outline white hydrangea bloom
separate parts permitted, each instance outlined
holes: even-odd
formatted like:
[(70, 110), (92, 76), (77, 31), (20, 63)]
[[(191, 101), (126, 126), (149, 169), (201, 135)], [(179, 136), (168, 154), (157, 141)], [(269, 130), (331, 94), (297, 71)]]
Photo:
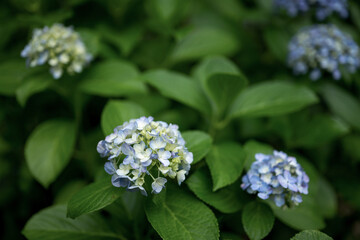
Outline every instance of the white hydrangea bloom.
[(91, 61), (92, 57), (87, 51), (85, 46), (78, 33), (74, 31), (72, 27), (65, 27), (61, 24), (56, 23), (49, 28), (47, 26), (42, 29), (35, 29), (33, 32), (32, 38), (22, 51), (21, 56), (27, 59), (27, 66), (34, 67), (46, 64), (50, 65), (50, 71), (54, 78), (59, 79), (66, 70), (69, 74), (80, 73), (84, 67), (86, 65)]
[(146, 175), (154, 181), (151, 183), (153, 193), (160, 193), (168, 179), (164, 177), (177, 178), (179, 186), (183, 182), (190, 169), (190, 165), (193, 160), (193, 154), (186, 149), (185, 142), (180, 133), (177, 125), (169, 124), (159, 121), (153, 121), (153, 117), (142, 117), (138, 119), (133, 119), (114, 129), (114, 132), (98, 143), (97, 150), (101, 157), (108, 157), (108, 162), (105, 163), (105, 171), (112, 175), (112, 184), (117, 187), (125, 187), (129, 190), (140, 190), (144, 195), (148, 195), (144, 186)]

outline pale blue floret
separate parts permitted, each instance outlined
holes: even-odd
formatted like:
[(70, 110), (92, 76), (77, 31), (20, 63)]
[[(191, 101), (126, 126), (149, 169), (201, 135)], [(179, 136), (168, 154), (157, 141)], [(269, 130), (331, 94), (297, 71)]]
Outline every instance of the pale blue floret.
[[(133, 119), (114, 129), (114, 132), (105, 137), (105, 140), (101, 140), (96, 147), (101, 157), (107, 157), (108, 159), (104, 166), (105, 171), (112, 176), (112, 184), (116, 187), (123, 187), (130, 191), (139, 191), (144, 195), (148, 195), (143, 185), (147, 179), (153, 178), (152, 189), (152, 193), (160, 193), (168, 180), (164, 177), (177, 178), (179, 186), (184, 181), (186, 176), (190, 170), (190, 165), (193, 160), (193, 154), (186, 149), (185, 142), (178, 130), (178, 126), (159, 121), (155, 122), (152, 117), (142, 117), (138, 119)], [(153, 174), (158, 174), (157, 178), (153, 177)]]
[(297, 33), (291, 40), (288, 46), (288, 65), (292, 68), (295, 75), (300, 75), (309, 74), (310, 79), (315, 80), (319, 79), (326, 73), (331, 75), (336, 80), (341, 79), (343, 73), (352, 74), (360, 67), (360, 51), (358, 46), (354, 40), (348, 35), (341, 32), (338, 28), (333, 25), (320, 24), (304, 28)]
[(167, 179), (162, 177), (159, 177), (157, 178), (153, 181), (152, 186), (153, 191), (152, 192), (157, 194), (161, 192), (161, 191), (165, 186), (166, 181), (167, 183)]
[(276, 205), (280, 207), (293, 204), (296, 205), (302, 202), (301, 194), (308, 194), (308, 188), (309, 178), (298, 163), (294, 157), (291, 157), (282, 152), (274, 151), (272, 155), (258, 154), (254, 155), (256, 160), (252, 165), (249, 171), (242, 178), (242, 182), (241, 187), (249, 193), (252, 194), (257, 194), (258, 197), (262, 199), (270, 199), (274, 201)]
[(303, 13), (307, 12), (311, 9), (315, 9), (317, 20), (323, 20), (334, 13), (337, 13), (340, 17), (344, 18), (348, 18), (348, 7), (347, 0), (274, 0), (274, 7), (278, 10), (285, 10), (289, 16), (294, 17)]

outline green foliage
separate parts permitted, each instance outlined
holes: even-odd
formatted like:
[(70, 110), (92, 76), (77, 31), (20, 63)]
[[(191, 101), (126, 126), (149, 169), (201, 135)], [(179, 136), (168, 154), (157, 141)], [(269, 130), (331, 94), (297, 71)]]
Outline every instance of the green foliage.
[(101, 115), (101, 126), (103, 131), (105, 135), (107, 135), (113, 132), (114, 128), (131, 119), (140, 117), (146, 115), (146, 111), (140, 106), (136, 104), (129, 101), (111, 100), (106, 104)]
[(112, 185), (109, 176), (100, 180), (85, 187), (75, 194), (70, 200), (68, 204), (67, 212), (67, 216), (72, 218), (76, 218), (84, 214), (93, 212), (101, 209), (109, 205), (119, 198), (125, 190), (122, 188), (117, 188)]
[[(0, 239), (129, 239), (134, 240), (165, 239), (267, 239), (286, 240), (294, 236), (292, 240), (357, 239), (356, 224), (360, 209), (359, 171), (360, 157), (360, 71), (350, 74), (342, 73), (342, 80), (334, 81), (325, 73), (318, 81), (311, 81), (308, 76), (294, 75), (286, 65), (289, 39), (302, 28), (320, 23), (313, 14), (313, 9), (296, 17), (287, 16), (286, 12), (274, 11), (273, 0), (201, 0), (197, 1), (181, 0), (67, 0), (61, 1), (29, 0), (0, 1), (0, 59), (0, 209), (2, 216)], [(125, 122), (143, 116), (152, 116), (157, 121), (177, 124), (188, 149), (194, 157), (190, 170), (181, 186), (175, 186), (176, 179), (167, 178), (166, 186), (160, 194), (151, 193), (152, 177), (146, 173), (144, 186), (148, 191), (148, 197), (112, 185), (110, 177), (104, 170), (105, 158), (100, 158), (97, 148), (97, 143)], [(310, 178), (308, 195), (302, 194), (303, 202), (290, 208), (278, 208), (271, 199), (264, 200), (241, 189), (242, 177), (250, 168), (257, 153), (272, 154), (274, 149), (295, 157)], [(33, 68), (21, 54), (36, 28), (41, 28), (58, 23), (75, 28), (93, 59), (80, 73), (69, 74), (65, 71), (60, 79), (55, 80), (49, 72), (49, 62)], [(349, 18), (342, 19), (336, 13), (324, 21), (351, 35), (356, 43), (360, 44), (360, 2), (348, 1)], [(161, 177), (153, 167), (150, 171), (154, 178)], [(117, 160), (116, 169), (123, 159), (123, 155)], [(303, 231), (295, 236), (295, 230)]]
[(96, 215), (88, 215), (80, 217), (75, 220), (66, 217), (66, 206), (62, 205), (56, 205), (43, 210), (33, 216), (24, 227), (23, 233), (29, 240), (41, 240), (50, 239), (54, 240), (67, 239), (80, 239), (101, 240), (124, 239), (121, 235), (111, 230), (106, 224), (103, 219)]
[(21, 85), (17, 87), (16, 92), (16, 96), (17, 100), (21, 106), (25, 106), (26, 103), (28, 99), (29, 98), (33, 95), (39, 92), (43, 91), (51, 85), (52, 81), (51, 77), (47, 74), (43, 74), (41, 75), (33, 75), (28, 77), (23, 81)]
[(213, 193), (212, 186), (211, 177), (209, 171), (204, 168), (202, 168), (193, 173), (186, 182), (191, 191), (193, 191), (195, 195), (206, 203), (212, 206), (218, 210), (224, 213), (232, 213), (236, 212), (241, 209), (243, 205), (243, 201), (239, 195), (239, 190), (238, 186), (232, 186), (223, 188)]
[(261, 83), (244, 90), (235, 101), (229, 112), (230, 116), (235, 117), (250, 117), (273, 116), (294, 112), (317, 102), (317, 96), (309, 89), (302, 86), (298, 86), (288, 82), (264, 82), (266, 83)]
[(27, 141), (25, 149), (25, 156), (27, 164), (32, 174), (44, 187), (48, 187), (56, 178), (67, 164), (69, 162), (75, 143), (76, 131), (74, 123), (67, 120), (50, 120), (43, 123), (35, 129)]
[(210, 152), (206, 158), (206, 161), (209, 167), (213, 181), (213, 192), (221, 188), (231, 184), (237, 180), (240, 176), (242, 172), (244, 166), (245, 158), (245, 153), (243, 148), (239, 144), (232, 142), (228, 142), (213, 146)]
[(193, 165), (201, 160), (207, 155), (211, 148), (212, 144), (212, 139), (207, 133), (200, 131), (187, 131), (182, 134), (182, 136), (186, 142), (186, 145), (189, 151), (193, 153), (194, 156)]
[(147, 217), (151, 224), (161, 237), (166, 240), (173, 239), (192, 239), (203, 240), (219, 239), (219, 234), (218, 223), (214, 215), (209, 208), (194, 197), (180, 189), (176, 187), (169, 187), (166, 192), (162, 192), (161, 194), (167, 194), (159, 201), (152, 201), (149, 199), (146, 204), (145, 209)]
[(326, 101), (333, 113), (337, 115), (343, 119), (353, 127), (360, 130), (360, 124), (359, 120), (360, 116), (360, 105), (359, 100), (349, 94), (345, 91), (338, 87), (332, 84), (325, 84), (321, 87), (321, 91)]
[(110, 60), (100, 64), (93, 68), (91, 68), (81, 83), (80, 88), (85, 92), (91, 94), (108, 97), (116, 97), (121, 96), (141, 93), (145, 93), (147, 89), (143, 82), (139, 81), (139, 73), (137, 69), (133, 64), (122, 61), (114, 60)]
[(314, 230), (305, 230), (295, 235), (291, 240), (331, 240), (334, 239), (321, 232)]
[(270, 207), (265, 204), (256, 202), (252, 202), (247, 204), (244, 209), (242, 215), (242, 221), (245, 231), (251, 240), (258, 240), (262, 239), (268, 235), (272, 228), (275, 220), (274, 215)]
[(163, 95), (170, 98), (192, 107), (205, 114), (210, 114), (210, 106), (205, 96), (196, 81), (184, 75), (166, 70), (153, 70), (144, 74), (143, 77), (148, 83), (158, 89), (161, 93)]
[(198, 59), (210, 55), (221, 54), (226, 55), (230, 55), (239, 48), (239, 43), (235, 37), (230, 33), (221, 29), (217, 28), (206, 28), (197, 28), (192, 30), (179, 41), (174, 48), (169, 61), (176, 62)]
[(0, 70), (1, 74), (0, 79), (0, 94), (2, 95), (11, 96), (15, 94), (17, 89), (20, 85), (29, 72), (26, 68), (24, 61), (20, 60), (11, 60), (0, 64)]

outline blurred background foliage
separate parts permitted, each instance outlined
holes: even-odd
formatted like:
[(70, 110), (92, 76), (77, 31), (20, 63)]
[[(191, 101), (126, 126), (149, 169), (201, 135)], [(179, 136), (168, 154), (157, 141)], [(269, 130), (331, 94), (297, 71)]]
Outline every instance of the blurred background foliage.
[[(258, 144), (265, 143), (277, 149), (308, 159), (310, 165), (303, 168), (312, 170), (320, 176), (318, 200), (326, 220), (320, 223), (323, 232), (337, 239), (360, 239), (360, 100), (360, 72), (337, 83), (331, 78), (313, 82), (306, 77), (295, 77), (286, 66), (287, 44), (292, 35), (302, 27), (315, 23), (310, 13), (293, 19), (281, 14), (275, 14), (270, 0), (197, 0), (61, 0), (52, 1), (40, 0), (4, 0), (0, 4), (0, 177), (1, 239), (24, 239), (20, 232), (31, 216), (40, 210), (53, 204), (64, 204), (81, 188), (103, 175), (103, 162), (96, 151), (96, 144), (109, 129), (102, 125), (102, 120), (116, 103), (107, 103), (109, 99), (120, 99), (130, 109), (142, 108), (155, 119), (178, 124), (181, 130), (197, 129), (209, 132), (216, 143), (231, 139), (243, 144), (245, 149), (258, 148)], [(185, 99), (175, 83), (203, 77), (224, 63), (229, 71), (246, 77), (250, 85), (270, 80), (288, 81), (306, 87), (315, 93), (318, 99), (308, 108), (300, 107), (288, 114), (262, 114), (237, 118), (215, 130), (211, 129), (213, 119), (207, 114), (210, 107), (196, 99)], [(24, 59), (20, 59), (20, 52), (30, 39), (32, 30), (58, 22), (74, 26), (95, 58), (91, 64), (80, 74), (55, 80), (42, 68), (26, 68)], [(76, 147), (69, 154), (69, 161), (64, 163), (54, 178), (39, 179), (30, 172), (29, 168), (38, 169), (25, 161), (25, 145), (32, 132), (41, 124), (51, 119), (60, 119), (65, 128), (74, 129), (64, 138)], [(334, 16), (326, 19), (351, 35), (360, 44), (360, 2), (350, 1), (350, 18), (343, 20)], [(230, 234), (227, 239), (246, 239), (237, 213), (218, 218), (221, 231), (234, 233), (242, 238), (236, 238)], [(297, 231), (277, 219), (268, 239), (290, 239)], [(147, 225), (144, 213), (139, 212), (129, 218), (138, 218), (136, 226), (140, 228), (138, 239), (155, 239), (160, 237)], [(113, 226), (118, 224), (112, 216), (106, 215)], [(223, 105), (219, 109), (225, 109), (229, 103), (224, 100)], [(213, 55), (220, 56), (207, 60), (201, 59)], [(287, 93), (279, 91), (272, 94), (280, 96)], [(52, 130), (45, 134), (51, 139)], [(217, 116), (224, 117), (225, 110)]]

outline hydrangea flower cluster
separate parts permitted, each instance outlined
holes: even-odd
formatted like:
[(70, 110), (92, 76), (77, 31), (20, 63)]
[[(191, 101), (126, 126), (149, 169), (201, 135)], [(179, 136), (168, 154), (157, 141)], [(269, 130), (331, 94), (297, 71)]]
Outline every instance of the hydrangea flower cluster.
[(312, 6), (316, 12), (316, 16), (318, 20), (323, 20), (334, 13), (337, 13), (340, 17), (344, 18), (348, 18), (347, 0), (274, 0), (274, 4), (275, 8), (281, 10), (285, 10), (289, 16), (294, 17), (302, 13), (308, 12)]
[(310, 73), (309, 77), (313, 80), (316, 80), (320, 78), (324, 72), (330, 73), (334, 79), (339, 80), (342, 75), (341, 70), (345, 73), (354, 73), (359, 68), (360, 64), (359, 47), (353, 39), (339, 30), (338, 28), (333, 25), (324, 25), (316, 25), (302, 29), (293, 37), (288, 46), (288, 64), (293, 70), (295, 75)]
[(180, 133), (176, 124), (168, 124), (161, 121), (153, 121), (153, 117), (142, 117), (138, 119), (133, 119), (114, 129), (114, 132), (98, 143), (97, 150), (102, 157), (109, 158), (104, 167), (106, 172), (112, 176), (112, 184), (116, 187), (124, 187), (128, 190), (140, 190), (143, 195), (148, 195), (144, 186), (145, 178), (148, 174), (152, 179), (152, 193), (160, 193), (168, 180), (164, 177), (177, 178), (179, 186), (183, 182), (190, 169), (190, 165), (193, 160), (193, 154), (186, 149), (185, 142)]
[(65, 27), (61, 24), (55, 24), (51, 27), (45, 27), (42, 29), (34, 29), (32, 38), (22, 51), (21, 56), (27, 59), (27, 65), (31, 67), (39, 66), (48, 63), (50, 66), (50, 72), (55, 79), (58, 79), (62, 76), (65, 69), (69, 74), (80, 73), (86, 64), (87, 64), (91, 61), (92, 57), (87, 51), (85, 46), (78, 33), (74, 31), (72, 27)]
[(278, 207), (297, 205), (302, 202), (302, 198), (301, 194), (308, 194), (308, 188), (309, 178), (300, 165), (297, 163), (296, 158), (288, 156), (282, 152), (274, 151), (272, 155), (267, 155), (260, 153), (256, 154), (255, 157), (256, 161), (252, 165), (250, 170), (243, 176), (242, 181), (241, 188), (251, 194), (257, 194), (258, 197), (262, 199), (272, 199)]

